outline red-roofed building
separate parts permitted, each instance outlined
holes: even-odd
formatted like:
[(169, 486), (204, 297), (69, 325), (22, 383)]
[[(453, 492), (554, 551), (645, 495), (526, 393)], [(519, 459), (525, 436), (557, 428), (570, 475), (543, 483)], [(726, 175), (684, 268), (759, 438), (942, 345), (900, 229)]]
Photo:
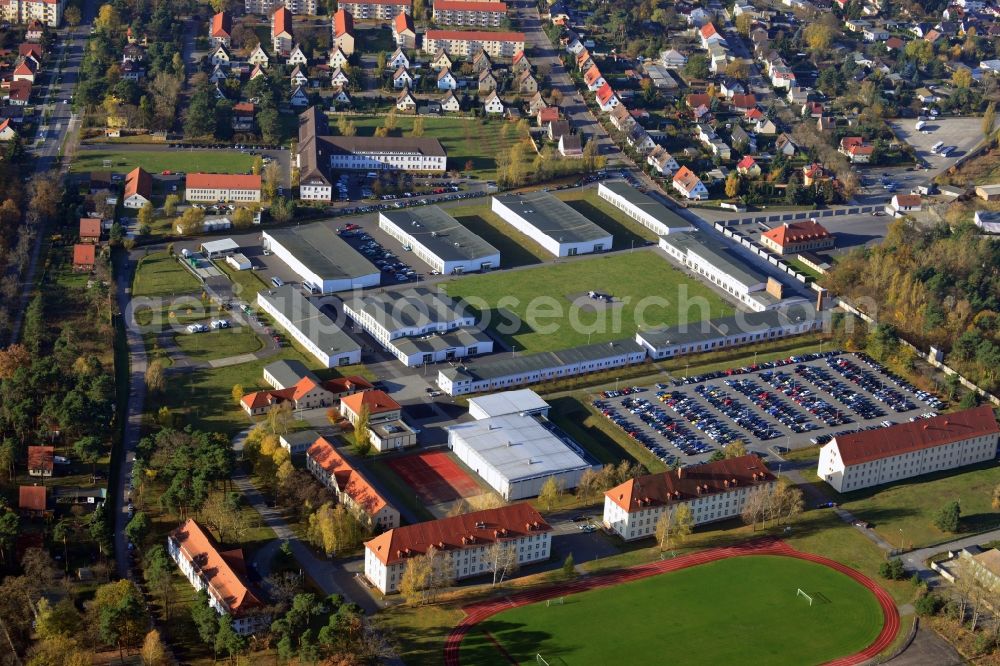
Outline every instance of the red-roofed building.
[(279, 55), (288, 55), (291, 51), (294, 42), (293, 23), (292, 13), (286, 7), (282, 6), (275, 10), (271, 17), (271, 31), (272, 47), (274, 52)]
[(265, 605), (249, 588), (244, 557), (241, 548), (221, 552), (213, 539), (194, 519), (190, 519), (169, 534), (167, 541), (167, 548), (170, 555), (195, 589), (205, 589), (208, 593), (210, 606), (221, 615), (231, 615), (234, 632), (241, 635), (248, 635), (270, 625), (270, 616), (264, 612)]
[(79, 239), (81, 243), (89, 243), (94, 244), (99, 243), (101, 234), (101, 228), (102, 220), (99, 218), (80, 218)]
[(559, 120), (560, 115), (558, 107), (554, 106), (539, 109), (537, 116), (538, 125), (542, 127), (548, 126), (549, 123)]
[(29, 104), (32, 87), (32, 82), (25, 80), (16, 80), (10, 82), (7, 92), (8, 101), (11, 105), (18, 106), (24, 106)]
[(707, 48), (713, 44), (725, 44), (726, 40), (725, 39), (712, 23), (707, 23), (701, 27), (699, 33), (703, 48)]
[(44, 51), (41, 44), (29, 42), (26, 42), (19, 45), (18, 54), (22, 57), (32, 57), (37, 63), (41, 63)]
[(803, 166), (803, 182), (805, 186), (809, 187), (821, 181), (830, 179), (821, 163), (813, 163), (808, 165)]
[(502, 25), (507, 15), (507, 5), (503, 2), (484, 0), (435, 0), (433, 4), (433, 20), (437, 25), (450, 26), (466, 26), (488, 28), (497, 28)]
[(228, 48), (231, 42), (232, 22), (231, 15), (225, 10), (214, 15), (211, 23), (210, 34), (210, 41), (213, 48), (221, 45)]
[(839, 152), (849, 157), (851, 163), (866, 163), (870, 162), (873, 152), (873, 146), (864, 142), (863, 137), (844, 137), (840, 143)]
[(32, 58), (28, 57), (21, 60), (14, 69), (12, 77), (12, 81), (25, 81), (33, 83), (38, 70), (37, 62)]
[(746, 155), (737, 163), (737, 172), (741, 175), (752, 177), (759, 177), (761, 174), (760, 166), (752, 156)]
[(95, 246), (92, 244), (86, 244), (82, 243), (74, 245), (73, 256), (73, 269), (77, 271), (84, 271), (88, 272), (93, 270), (96, 257)]
[(756, 455), (750, 454), (631, 479), (605, 492), (603, 521), (605, 526), (627, 541), (654, 536), (658, 519), (664, 512), (682, 504), (689, 505), (695, 526), (739, 516), (749, 496), (756, 488), (774, 486), (776, 478)]
[(922, 200), (920, 194), (895, 194), (890, 203), (891, 210), (894, 216), (901, 216), (913, 212), (917, 212), (921, 210), (922, 206)]
[(519, 503), (499, 508), (474, 512), (392, 529), (365, 543), (365, 574), (367, 579), (384, 594), (398, 591), (407, 559), (426, 554), (431, 547), (448, 556), (443, 561), (452, 567), (451, 574), (455, 580), (494, 573), (495, 580), (499, 581), (512, 570), (493, 572), (487, 550), (495, 544), (503, 544), (516, 553), (518, 566), (548, 560), (551, 547), (551, 527), (529, 503)]
[(261, 175), (192, 173), (187, 175), (186, 182), (185, 197), (187, 201), (198, 202), (209, 202), (213, 203), (221, 201), (240, 203), (250, 203), (261, 202)]
[(366, 408), (369, 416), (369, 423), (386, 420), (398, 420), (401, 415), (401, 406), (383, 391), (377, 390), (371, 390), (356, 393), (343, 397), (340, 404), (341, 415), (348, 419), (352, 426), (357, 424), (363, 412)]
[(333, 21), (334, 44), (341, 49), (345, 55), (349, 56), (353, 54), (355, 50), (355, 33), (353, 17), (349, 12), (341, 8), (334, 14)]
[(371, 484), (361, 472), (350, 465), (327, 439), (319, 437), (306, 452), (306, 468), (325, 486), (336, 494), (339, 502), (367, 517), (369, 527), (382, 531), (400, 527), (400, 514)]
[(54, 447), (50, 446), (28, 446), (27, 467), (29, 476), (50, 477), (53, 475), (54, 467)]
[(806, 221), (785, 223), (766, 232), (761, 235), (761, 242), (764, 246), (781, 255), (829, 249), (835, 245), (835, 237), (826, 230), (821, 224), (812, 219)]
[(693, 94), (688, 94), (685, 98), (685, 103), (688, 108), (693, 109), (697, 108), (700, 106), (710, 106), (712, 100), (711, 96), (706, 93), (697, 93)]
[(584, 81), (590, 91), (596, 91), (602, 87), (607, 83), (600, 70), (596, 65), (592, 65), (584, 74)]
[(818, 466), (818, 475), (840, 493), (852, 491), (994, 459), (997, 454), (999, 428), (990, 404), (974, 408), (891, 426), (887, 428), (854, 432), (838, 436), (821, 448)]
[(414, 49), (416, 46), (416, 35), (414, 23), (412, 17), (408, 13), (402, 12), (397, 14), (392, 25), (392, 29), (395, 42), (397, 46), (406, 49)]
[(892, 36), (885, 42), (885, 46), (887, 50), (901, 50), (904, 46), (903, 40), (898, 37)]
[(152, 176), (141, 167), (137, 167), (127, 175), (125, 181), (123, 205), (127, 208), (131, 208), (136, 209), (141, 208), (147, 203), (151, 202), (152, 194)]
[(672, 187), (686, 198), (692, 200), (698, 200), (707, 199), (709, 195), (708, 190), (698, 176), (686, 166), (682, 166), (674, 175), (672, 179)]
[(423, 51), (428, 54), (436, 54), (439, 48), (443, 48), (451, 58), (470, 56), (482, 51), (492, 58), (511, 58), (519, 51), (523, 51), (525, 47), (525, 34), (517, 32), (507, 32), (444, 30), (427, 30), (423, 42)]
[(18, 134), (13, 125), (10, 118), (4, 118), (0, 123), (0, 141), (10, 141), (16, 138)]
[(19, 486), (19, 497), (18, 508), (22, 516), (33, 518), (44, 517), (49, 513), (47, 505), (47, 489), (43, 486)]
[(595, 96), (597, 102), (602, 112), (609, 112), (621, 103), (610, 84), (606, 83), (596, 91)]
[(389, 21), (394, 19), (400, 13), (412, 14), (412, 0), (350, 0), (338, 2), (338, 7), (347, 10), (357, 20), (378, 20)]
[(253, 131), (255, 120), (255, 105), (251, 102), (238, 102), (232, 106), (232, 127), (235, 132), (248, 132)]
[(739, 113), (745, 113), (757, 107), (757, 101), (755, 95), (751, 94), (737, 94), (732, 97), (731, 102), (733, 110)]

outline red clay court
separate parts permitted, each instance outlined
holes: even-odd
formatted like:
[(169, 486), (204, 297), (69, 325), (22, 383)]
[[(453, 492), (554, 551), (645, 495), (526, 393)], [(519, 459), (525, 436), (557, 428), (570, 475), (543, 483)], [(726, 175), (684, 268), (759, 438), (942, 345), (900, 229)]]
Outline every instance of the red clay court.
[(482, 488), (444, 452), (426, 452), (408, 455), (386, 461), (390, 468), (408, 485), (414, 490), (425, 504), (433, 505), (478, 495), (483, 492)]

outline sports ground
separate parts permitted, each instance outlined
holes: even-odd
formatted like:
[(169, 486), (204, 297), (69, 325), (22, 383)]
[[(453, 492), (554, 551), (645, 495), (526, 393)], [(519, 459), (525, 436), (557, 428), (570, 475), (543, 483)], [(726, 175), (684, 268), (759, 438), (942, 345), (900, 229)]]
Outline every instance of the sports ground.
[(466, 616), (445, 642), (445, 664), (582, 664), (826, 664), (841, 666), (863, 663), (890, 645), (899, 628), (899, 617), (891, 597), (866, 576), (832, 560), (799, 552), (777, 540), (763, 540), (736, 547), (708, 551), (577, 580), (564, 586), (528, 591), (466, 607)]
[(423, 503), (429, 506), (474, 496), (483, 492), (476, 482), (444, 452), (431, 452), (407, 455), (387, 461), (388, 466), (418, 495)]
[[(473, 307), (485, 302), (481, 313), (491, 331), (521, 351), (551, 351), (589, 344), (622, 339), (633, 339), (640, 324), (646, 327), (670, 326), (731, 315), (735, 309), (716, 292), (671, 266), (665, 257), (650, 249), (642, 249), (629, 253), (591, 257), (517, 270), (466, 276), (448, 282), (444, 285), (449, 296), (466, 298)], [(613, 296), (611, 303), (589, 299), (590, 290)], [(520, 325), (509, 324), (515, 318)]]

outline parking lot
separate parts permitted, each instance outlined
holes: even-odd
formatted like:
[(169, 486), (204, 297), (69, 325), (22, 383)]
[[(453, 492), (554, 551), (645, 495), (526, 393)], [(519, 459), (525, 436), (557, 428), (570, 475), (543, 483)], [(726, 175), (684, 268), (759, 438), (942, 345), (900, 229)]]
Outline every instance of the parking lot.
[(835, 435), (858, 430), (879, 428), (933, 414), (943, 405), (933, 396), (919, 391), (863, 354), (854, 354), (832, 351), (711, 373), (648, 386), (606, 391), (592, 397), (592, 406), (667, 465), (705, 462), (716, 450), (737, 439), (745, 443), (748, 450), (764, 455), (827, 442)]

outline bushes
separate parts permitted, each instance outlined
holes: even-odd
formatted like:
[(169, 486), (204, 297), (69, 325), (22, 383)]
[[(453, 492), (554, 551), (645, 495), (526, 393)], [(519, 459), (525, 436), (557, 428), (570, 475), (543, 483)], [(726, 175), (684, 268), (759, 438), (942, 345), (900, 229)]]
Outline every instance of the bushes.
[(938, 594), (925, 594), (914, 603), (914, 609), (918, 615), (924, 617), (936, 615), (945, 607), (945, 601)]
[(888, 580), (904, 580), (907, 576), (902, 560), (898, 558), (892, 558), (881, 564), (879, 570), (879, 574), (884, 578)]

